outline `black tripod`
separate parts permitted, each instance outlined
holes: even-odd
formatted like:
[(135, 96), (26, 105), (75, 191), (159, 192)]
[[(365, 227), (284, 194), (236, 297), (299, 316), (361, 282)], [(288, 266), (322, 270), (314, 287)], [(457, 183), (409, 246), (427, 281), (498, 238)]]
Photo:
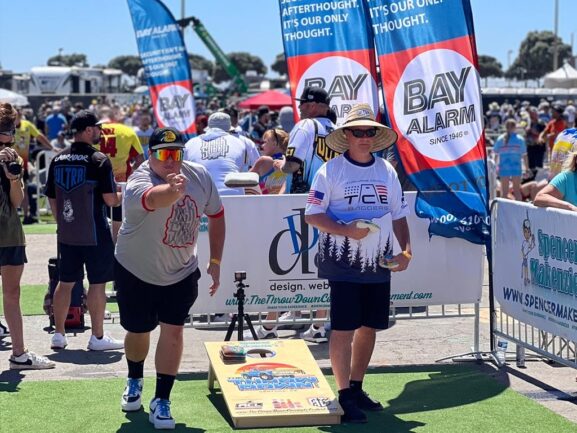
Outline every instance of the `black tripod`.
[(237, 291), (232, 295), (238, 299), (238, 312), (233, 315), (225, 337), (225, 341), (230, 341), (233, 332), (236, 324), (238, 321), (238, 341), (243, 341), (243, 335), (244, 321), (246, 321), (248, 329), (250, 330), (254, 340), (259, 340), (253, 326), (249, 315), (244, 312), (245, 291), (243, 289), (250, 286), (243, 283), (243, 278), (238, 278), (235, 272), (235, 283), (237, 287)]

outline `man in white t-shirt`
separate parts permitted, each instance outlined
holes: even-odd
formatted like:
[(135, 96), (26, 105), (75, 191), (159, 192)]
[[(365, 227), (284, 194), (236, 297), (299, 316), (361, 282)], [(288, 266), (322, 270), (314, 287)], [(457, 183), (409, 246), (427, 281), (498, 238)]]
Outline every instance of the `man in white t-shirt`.
[[(364, 423), (367, 419), (363, 411), (382, 411), (382, 405), (368, 396), (362, 389), (362, 383), (371, 358), (376, 338), (376, 331), (388, 328), (390, 301), (390, 272), (404, 271), (408, 266), (411, 258), (410, 234), (406, 218), (409, 212), (396, 172), (389, 162), (372, 154), (391, 146), (398, 137), (394, 131), (375, 121), (371, 107), (367, 104), (357, 104), (352, 107), (343, 125), (329, 135), (326, 140), (331, 149), (343, 154), (321, 166), (313, 181), (307, 200), (305, 212), (306, 222), (320, 230), (318, 253), (318, 276), (329, 281), (331, 300), (331, 334), (329, 352), (333, 371), (339, 392), (339, 402), (344, 411), (343, 422)], [(393, 255), (393, 236), (397, 239), (402, 251)]]
[(208, 170), (218, 189), (219, 195), (244, 195), (244, 188), (230, 188), (224, 185), (226, 174), (247, 171), (249, 166), (253, 166), (256, 160), (249, 152), (247, 145), (238, 138), (230, 134), (231, 124), (230, 116), (222, 112), (215, 112), (208, 118), (208, 127), (203, 134), (188, 141), (185, 148), (185, 160), (201, 164)]

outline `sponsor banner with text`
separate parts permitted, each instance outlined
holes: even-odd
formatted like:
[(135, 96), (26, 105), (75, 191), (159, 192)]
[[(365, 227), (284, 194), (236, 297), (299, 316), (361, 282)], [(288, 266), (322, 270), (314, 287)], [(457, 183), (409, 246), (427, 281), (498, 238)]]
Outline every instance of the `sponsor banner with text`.
[(552, 208), (548, 209), (537, 208), (531, 205), (513, 201), (498, 199), (498, 203), (492, 215), (493, 231), (493, 277), (494, 295), (503, 311), (518, 320), (572, 341), (577, 341), (577, 234), (575, 230), (576, 213)]
[[(251, 312), (328, 308), (330, 304), (330, 292), (328, 282), (317, 277), (316, 259), (319, 235), (318, 231), (305, 223), (304, 212), (306, 195), (264, 195), (260, 196), (222, 196), (225, 211), (226, 225), (226, 242), (221, 267), (221, 286), (213, 297), (209, 296), (208, 291), (211, 281), (205, 272), (199, 283), (199, 295), (192, 309), (194, 313), (237, 312), (237, 299), (233, 296), (236, 289), (233, 279), (235, 271), (246, 271), (247, 277), (245, 283), (251, 285), (246, 290), (245, 310)], [(410, 214), (408, 218), (413, 256), (409, 269), (392, 275), (392, 301), (394, 306), (410, 306), (472, 303), (480, 300), (483, 274), (483, 247), (462, 240), (439, 237), (428, 238), (427, 221)], [(203, 272), (209, 259), (207, 224), (205, 217), (201, 225), (198, 243), (199, 265)], [(406, 193), (408, 205), (414, 205), (415, 193)], [(400, 250), (395, 240), (392, 253), (397, 254)]]
[(187, 52), (180, 28), (168, 8), (159, 0), (127, 0), (132, 19), (139, 52), (144, 68), (146, 78), (150, 93), (156, 119), (160, 127), (171, 126), (189, 136), (196, 132), (195, 121), (195, 109), (192, 82)]
[(483, 132), (483, 114), (471, 9), (468, 0), (367, 0), (378, 54), (387, 111), (391, 124), (399, 135), (397, 144), (401, 159), (407, 173), (419, 192), (415, 211), (419, 216), (430, 220), (429, 233), (447, 237), (460, 237), (481, 245), (489, 240), (489, 223), (486, 181), (486, 153)]
[[(361, 0), (332, 1), (310, 0), (302, 0), (298, 2), (287, 0), (279, 0), (284, 49), (293, 98), (301, 95), (304, 88), (308, 86), (315, 86), (325, 88), (331, 98), (331, 106), (337, 114), (337, 124), (341, 123), (354, 104), (362, 102), (371, 104), (374, 112), (378, 112), (378, 97), (376, 79), (376, 66), (373, 37), (369, 24), (366, 4)], [(295, 105), (295, 117), (298, 117), (298, 109)]]

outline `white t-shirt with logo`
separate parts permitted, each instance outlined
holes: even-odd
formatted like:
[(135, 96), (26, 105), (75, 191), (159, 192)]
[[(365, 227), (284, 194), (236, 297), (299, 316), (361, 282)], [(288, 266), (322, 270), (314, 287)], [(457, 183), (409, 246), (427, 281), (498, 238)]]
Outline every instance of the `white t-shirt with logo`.
[(368, 220), (380, 226), (380, 230), (358, 241), (341, 236), (320, 232), (318, 260), (319, 277), (335, 281), (343, 281), (373, 283), (389, 281), (391, 271), (377, 266), (380, 255), (393, 254), (393, 237), (392, 222), (407, 216), (409, 212), (396, 172), (390, 163), (376, 156), (371, 163), (363, 164), (351, 160), (346, 153), (324, 164), (317, 173), (307, 199), (305, 214), (310, 215), (325, 213), (335, 221), (345, 223), (360, 220)]
[(202, 135), (191, 139), (186, 143), (184, 159), (201, 164), (207, 169), (216, 185), (220, 195), (244, 195), (244, 188), (229, 188), (225, 186), (224, 181), (227, 174), (245, 171), (248, 150), (246, 144), (238, 138), (233, 136), (226, 132), (213, 129)]
[(138, 278), (148, 283), (161, 286), (171, 285), (181, 281), (196, 270), (198, 266), (196, 248), (201, 216), (205, 214), (210, 217), (220, 217), (222, 210), (222, 204), (215, 185), (206, 169), (202, 165), (186, 162), (182, 164), (181, 173), (188, 179), (185, 195), (170, 207), (152, 210), (146, 208), (145, 195), (152, 187), (166, 183), (150, 169), (149, 162), (146, 161), (129, 177), (123, 199), (123, 205), (125, 214), (116, 245), (115, 256), (119, 263)]

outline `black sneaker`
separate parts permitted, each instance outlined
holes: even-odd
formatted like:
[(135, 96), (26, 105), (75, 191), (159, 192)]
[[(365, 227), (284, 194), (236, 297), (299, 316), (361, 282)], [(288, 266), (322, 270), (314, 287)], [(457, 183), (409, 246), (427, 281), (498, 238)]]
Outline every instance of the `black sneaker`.
[(364, 391), (360, 390), (357, 394), (356, 402), (358, 407), (363, 410), (372, 411), (380, 411), (384, 410), (382, 404), (378, 401), (373, 399)]
[(341, 423), (354, 423), (356, 424), (367, 423), (367, 418), (363, 411), (359, 409), (359, 408), (355, 400), (343, 400), (339, 399), (339, 403), (345, 412), (341, 418)]

